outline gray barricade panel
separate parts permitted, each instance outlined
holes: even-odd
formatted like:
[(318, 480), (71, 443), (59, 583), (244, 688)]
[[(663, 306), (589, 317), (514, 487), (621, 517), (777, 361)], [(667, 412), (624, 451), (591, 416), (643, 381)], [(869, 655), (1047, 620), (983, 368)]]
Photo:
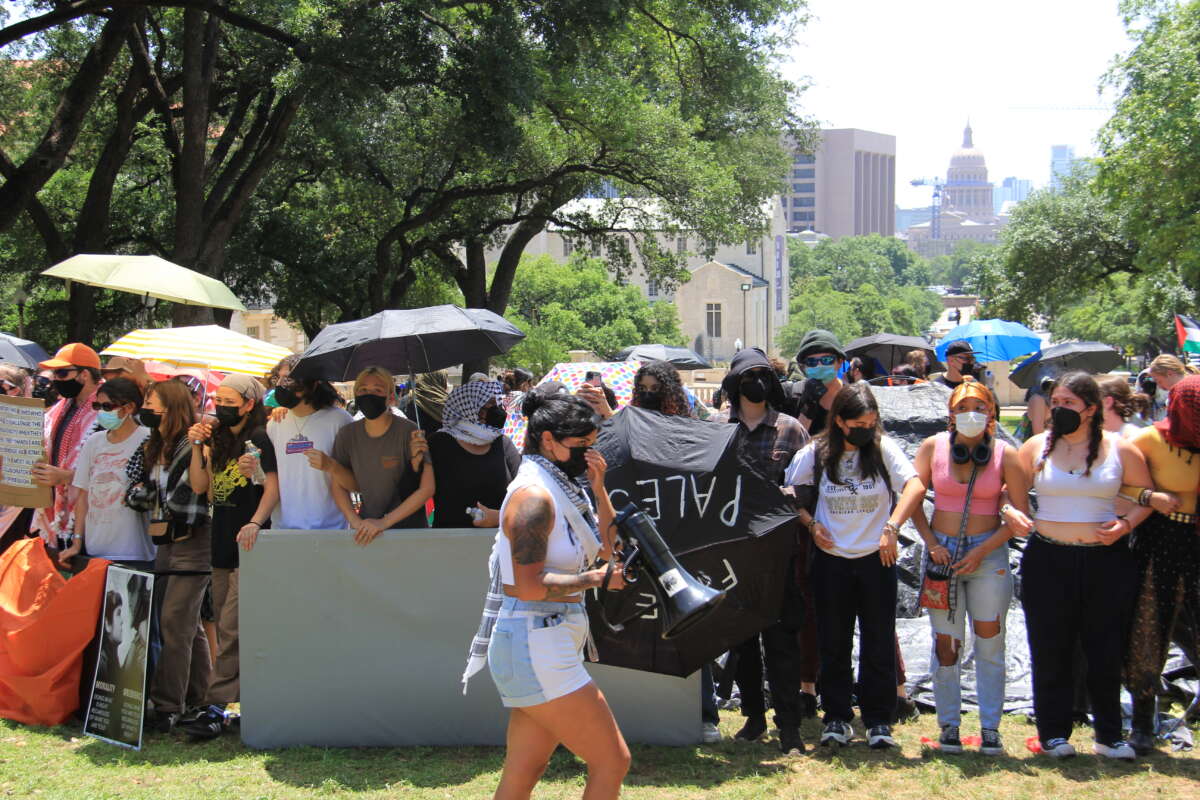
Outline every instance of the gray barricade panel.
[[(242, 738), (249, 747), (336, 746), (503, 745), (507, 716), (486, 668), (472, 679), (469, 693), (463, 697), (460, 682), (470, 641), (478, 627), (487, 581), (487, 560), (495, 530), (388, 531), (364, 548), (355, 544), (349, 531), (264, 531), (252, 552), (242, 553), (239, 578)], [(589, 663), (588, 668), (607, 699), (628, 742), (687, 746), (700, 741), (699, 673), (684, 679)]]

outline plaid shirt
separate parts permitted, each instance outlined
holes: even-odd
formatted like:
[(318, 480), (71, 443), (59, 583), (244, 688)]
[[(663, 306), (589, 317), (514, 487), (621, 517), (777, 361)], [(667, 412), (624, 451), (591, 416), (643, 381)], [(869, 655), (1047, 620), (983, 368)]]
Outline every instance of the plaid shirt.
[[(794, 455), (810, 441), (809, 433), (801, 423), (793, 417), (768, 407), (766, 416), (754, 430), (750, 430), (742, 423), (741, 428), (749, 452), (759, 463), (770, 478), (778, 484), (782, 484), (784, 473)], [(739, 422), (737, 406), (731, 406), (710, 419), (715, 422)]]

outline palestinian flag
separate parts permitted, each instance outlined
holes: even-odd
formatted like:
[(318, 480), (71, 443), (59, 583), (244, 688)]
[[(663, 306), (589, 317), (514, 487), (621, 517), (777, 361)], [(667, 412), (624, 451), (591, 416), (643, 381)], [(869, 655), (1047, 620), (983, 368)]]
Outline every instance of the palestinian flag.
[(1195, 318), (1185, 315), (1177, 314), (1174, 319), (1180, 348), (1186, 354), (1200, 353), (1200, 323)]

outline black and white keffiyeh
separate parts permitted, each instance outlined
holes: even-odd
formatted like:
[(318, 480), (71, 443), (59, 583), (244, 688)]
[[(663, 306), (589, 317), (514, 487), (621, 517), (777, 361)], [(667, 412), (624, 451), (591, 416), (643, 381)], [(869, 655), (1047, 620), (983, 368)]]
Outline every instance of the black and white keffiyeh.
[(488, 445), (501, 434), (502, 430), (478, 422), (478, 413), (491, 399), (503, 409), (504, 389), (498, 381), (472, 381), (455, 388), (449, 395), (445, 403), (443, 413), (443, 426), (440, 430), (448, 433), (455, 438), (468, 444), (479, 445)]

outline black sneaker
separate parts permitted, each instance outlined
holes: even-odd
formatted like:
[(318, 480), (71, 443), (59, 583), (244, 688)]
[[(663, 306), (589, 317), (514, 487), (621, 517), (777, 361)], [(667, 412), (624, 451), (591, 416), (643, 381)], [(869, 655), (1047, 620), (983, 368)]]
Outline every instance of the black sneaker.
[(981, 739), (980, 752), (985, 755), (1003, 755), (1005, 752), (1004, 746), (999, 731), (995, 729), (981, 728)]
[(817, 715), (817, 697), (813, 694), (805, 692), (800, 692), (800, 715), (801, 719), (815, 718)]
[(835, 744), (839, 746), (844, 746), (848, 745), (853, 732), (849, 724), (840, 720), (829, 720), (825, 725), (820, 736), (819, 742), (821, 746), (827, 746)]
[(798, 754), (805, 754), (806, 748), (801, 738), (800, 733), (798, 728), (786, 727), (779, 730), (779, 746), (782, 753), (788, 755), (793, 753)]
[(897, 746), (896, 740), (892, 737), (891, 727), (886, 725), (880, 725), (870, 728), (868, 734), (868, 746), (874, 749), (884, 749)]
[(188, 719), (179, 721), (176, 727), (195, 740), (209, 740), (217, 738), (223, 732), (225, 720), (223, 709), (216, 706), (208, 706), (200, 711), (200, 713)]
[(948, 724), (943, 726), (938, 741), (938, 749), (942, 752), (949, 754), (961, 754), (963, 750), (958, 726)]
[(767, 727), (764, 716), (760, 715), (748, 716), (743, 726), (734, 736), (734, 740), (749, 741), (756, 741), (765, 734)]
[(179, 712), (146, 711), (145, 726), (154, 732), (166, 734), (173, 730), (181, 716)]
[(1130, 736), (1127, 741), (1137, 755), (1147, 755), (1155, 751), (1155, 739), (1154, 735), (1141, 730), (1131, 730)]

